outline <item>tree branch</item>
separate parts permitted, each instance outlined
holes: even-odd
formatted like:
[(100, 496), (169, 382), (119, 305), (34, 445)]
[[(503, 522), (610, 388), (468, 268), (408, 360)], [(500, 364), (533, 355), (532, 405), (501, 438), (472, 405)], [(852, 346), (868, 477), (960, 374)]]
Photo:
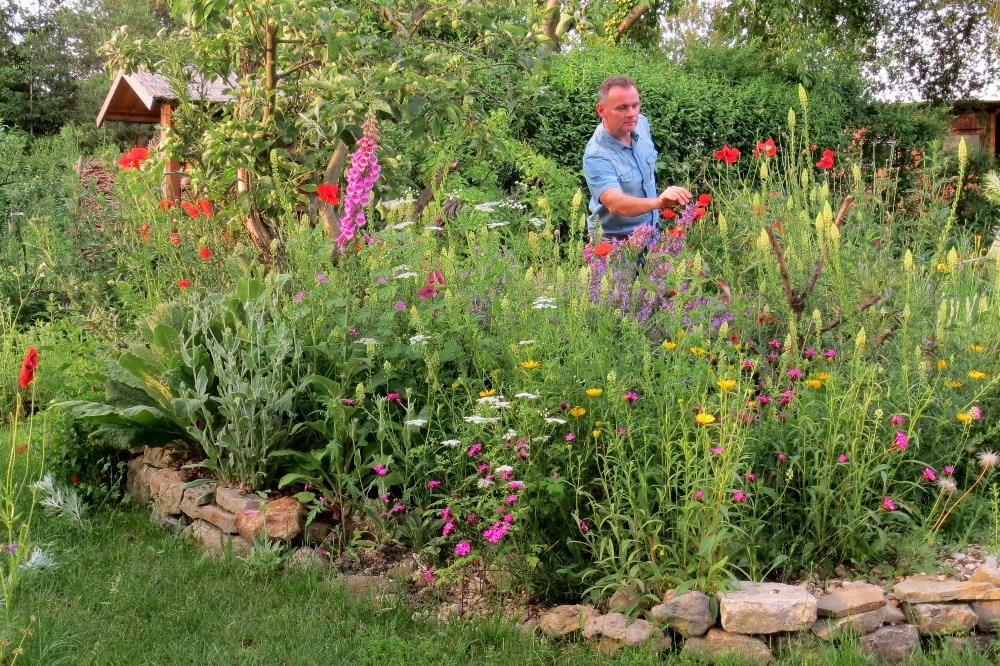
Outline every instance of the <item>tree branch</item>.
[(619, 41), (624, 34), (635, 25), (649, 7), (649, 5), (643, 2), (632, 9), (617, 27), (616, 35), (616, 41)]
[(797, 318), (801, 317), (802, 307), (797, 292), (792, 286), (780, 243), (771, 228), (765, 227), (771, 246), (775, 256), (785, 293), (787, 302), (790, 308)]

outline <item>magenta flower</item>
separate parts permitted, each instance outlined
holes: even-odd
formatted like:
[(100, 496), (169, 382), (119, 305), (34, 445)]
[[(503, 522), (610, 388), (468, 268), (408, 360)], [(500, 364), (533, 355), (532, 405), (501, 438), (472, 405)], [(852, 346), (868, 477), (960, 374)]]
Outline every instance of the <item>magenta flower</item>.
[(340, 232), (336, 240), (339, 248), (342, 252), (346, 245), (354, 239), (356, 231), (366, 224), (365, 208), (371, 203), (373, 187), (380, 175), (380, 168), (376, 152), (379, 137), (374, 119), (371, 115), (362, 126), (363, 133), (351, 158), (351, 164), (346, 173), (347, 187), (344, 197), (344, 208), (340, 223)]
[(629, 403), (633, 403), (639, 399), (637, 393), (630, 391), (623, 393), (623, 399)]
[(923, 470), (922, 479), (933, 482), (937, 478), (936, 474), (932, 468), (927, 467)]
[(776, 339), (771, 339), (767, 344), (773, 348), (776, 349), (781, 349), (782, 345), (782, 342)]
[(488, 463), (481, 463), (477, 468), (478, 473), (483, 473), (489, 470), (489, 468), (490, 468)]
[(971, 406), (968, 412), (975, 420), (980, 420), (982, 417), (982, 409), (978, 406)]
[(792, 368), (786, 371), (786, 375), (794, 379), (799, 379), (802, 375), (802, 371), (797, 368)]
[(947, 465), (946, 464), (943, 468), (944, 473), (947, 475), (952, 475), (954, 471), (954, 470), (953, 466)]
[(509, 513), (505, 513), (503, 517), (503, 521), (508, 524), (513, 522), (514, 516), (513, 518), (513, 514), (508, 512)]
[(778, 463), (783, 463), (786, 459), (786, 454), (782, 453), (778, 453), (777, 455), (777, 459)]
[(385, 476), (387, 473), (387, 468), (382, 465), (376, 465), (371, 469), (380, 476)]
[(905, 432), (897, 430), (895, 439), (893, 443), (890, 447), (890, 450), (905, 450), (908, 446), (908, 439)]
[(845, 454), (841, 454), (838, 459), (838, 463), (842, 464), (847, 463), (849, 459), (847, 455)]
[(321, 283), (322, 284), (326, 284), (329, 282), (329, 278), (324, 274), (320, 272), (316, 274), (315, 279)]
[(696, 501), (702, 501), (703, 497), (703, 491), (699, 489), (694, 492), (693, 496)]
[(452, 522), (447, 522), (442, 529), (442, 536), (448, 536), (455, 528), (454, 523)]
[(390, 392), (392, 393), (388, 393), (386, 397), (387, 401), (401, 403), (400, 394), (395, 392)]
[(746, 473), (745, 478), (749, 481), (753, 482), (757, 480), (756, 474), (752, 473)]
[(892, 424), (897, 425), (901, 424), (905, 421), (905, 417), (904, 417), (900, 415), (893, 415), (890, 420)]
[(397, 513), (405, 511), (406, 507), (402, 504), (395, 504), (392, 508), (392, 513)]
[(835, 349), (827, 349), (823, 354), (824, 357), (831, 360), (836, 357), (837, 353)]
[(474, 457), (481, 451), (483, 447), (482, 443), (475, 443), (468, 449), (467, 454), (470, 457)]
[(406, 305), (405, 302), (400, 300), (396, 302), (394, 306), (397, 311), (402, 311), (406, 309)]
[(724, 452), (724, 448), (720, 446), (715, 446), (717, 447), (711, 447), (709, 451), (713, 454), (718, 455), (722, 454)]
[(617, 429), (617, 433), (621, 435), (623, 435), (627, 433), (627, 428), (625, 427), (618, 427)]
[(516, 491), (524, 489), (524, 483), (520, 481), (513, 481), (508, 484), (509, 489)]
[(427, 487), (432, 489), (438, 487), (442, 483), (438, 480), (431, 480), (427, 482)]
[(294, 298), (294, 303), (297, 305), (301, 304), (303, 300), (305, 295), (305, 291), (299, 290)]
[(818, 353), (816, 349), (810, 348), (806, 348), (803, 353), (806, 357), (811, 358), (814, 356)]
[(459, 557), (463, 557), (469, 555), (471, 552), (471, 545), (467, 541), (463, 541), (456, 544), (455, 549), (455, 555)]
[(507, 504), (511, 504), (515, 503), (518, 499), (518, 495), (509, 495), (506, 499)]
[(565, 436), (565, 441), (569, 442), (575, 440), (575, 434), (571, 432)]
[(498, 543), (509, 530), (511, 524), (500, 521), (495, 521), (493, 526), (482, 533), (489, 543)]
[(747, 497), (744, 491), (736, 491), (735, 490), (733, 500), (738, 503), (747, 501)]
[(342, 403), (347, 406), (352, 406), (356, 403), (355, 399), (351, 398), (344, 398), (346, 399), (342, 399)]
[(880, 506), (881, 509), (889, 511), (893, 511), (897, 509), (897, 506), (894, 502), (890, 497), (884, 497)]
[(589, 525), (584, 520), (580, 519), (578, 522), (580, 531), (584, 533), (591, 531), (590, 530)]

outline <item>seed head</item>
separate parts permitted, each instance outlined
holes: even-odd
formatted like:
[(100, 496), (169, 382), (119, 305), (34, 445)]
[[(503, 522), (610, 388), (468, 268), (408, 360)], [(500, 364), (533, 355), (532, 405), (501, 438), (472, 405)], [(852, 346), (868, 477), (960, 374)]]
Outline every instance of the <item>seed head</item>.
[(978, 459), (981, 466), (985, 469), (992, 469), (1000, 465), (1000, 455), (990, 450), (983, 450), (978, 455)]

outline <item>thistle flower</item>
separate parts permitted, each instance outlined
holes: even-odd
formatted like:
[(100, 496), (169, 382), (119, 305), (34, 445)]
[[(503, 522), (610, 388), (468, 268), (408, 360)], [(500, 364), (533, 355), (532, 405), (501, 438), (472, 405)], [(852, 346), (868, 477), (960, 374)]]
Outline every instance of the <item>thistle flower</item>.
[(990, 450), (983, 450), (978, 455), (979, 464), (984, 470), (996, 468), (1000, 463), (1000, 455)]

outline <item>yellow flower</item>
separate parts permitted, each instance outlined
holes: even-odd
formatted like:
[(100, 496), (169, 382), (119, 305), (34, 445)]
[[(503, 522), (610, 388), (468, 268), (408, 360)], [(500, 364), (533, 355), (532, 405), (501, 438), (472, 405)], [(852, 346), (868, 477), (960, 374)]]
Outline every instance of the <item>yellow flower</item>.
[(716, 382), (720, 389), (724, 391), (730, 390), (736, 386), (737, 382), (732, 379), (723, 379)]
[(826, 372), (820, 372), (816, 374), (816, 379), (820, 380), (821, 381), (826, 381), (830, 378), (830, 374)]
[(597, 429), (596, 429), (592, 431), (592, 435), (594, 438), (598, 438), (601, 434), (601, 430)]
[(805, 380), (805, 384), (815, 389), (821, 388), (823, 384), (821, 380), (817, 379), (808, 379), (810, 380)]
[(679, 332), (678, 330), (677, 336), (678, 338), (682, 338), (686, 337), (687, 333), (685, 332), (687, 331), (681, 330)]
[(948, 270), (948, 264), (943, 262), (939, 262), (936, 266), (937, 270), (940, 272), (944, 272)]
[(973, 345), (970, 345), (971, 350), (975, 352), (980, 353), (985, 351), (985, 347), (981, 345), (975, 344), (971, 344)]
[(487, 397), (496, 394), (496, 389), (494, 388), (489, 388), (491, 389), (486, 389), (482, 391), (479, 392), (480, 397)]
[(985, 372), (977, 370), (972, 370), (968, 372), (968, 377), (972, 379), (977, 380), (985, 379), (988, 376)]
[(945, 382), (946, 386), (955, 389), (961, 388), (963, 386), (962, 382), (960, 382), (953, 380), (949, 380)]
[(690, 350), (691, 353), (696, 356), (704, 355), (707, 351), (703, 348), (699, 347), (691, 347)]
[(948, 363), (945, 359), (941, 359), (937, 360), (937, 368), (940, 369), (944, 369), (947, 367)]
[(569, 413), (575, 417), (583, 416), (587, 411), (584, 407), (576, 406), (571, 409)]
[(531, 360), (521, 362), (521, 365), (524, 369), (531, 370), (538, 368), (540, 365), (539, 361)]
[(702, 412), (696, 415), (695, 418), (696, 422), (702, 425), (707, 425), (712, 423), (716, 421), (716, 417), (714, 415)]
[(967, 412), (962, 412), (957, 414), (957, 419), (964, 424), (967, 424), (973, 420), (973, 416)]
[(599, 388), (586, 388), (586, 394), (591, 397), (600, 397), (603, 393), (603, 389)]
[(666, 340), (662, 343), (663, 347), (668, 350), (672, 350), (676, 348), (678, 344), (672, 341)]

